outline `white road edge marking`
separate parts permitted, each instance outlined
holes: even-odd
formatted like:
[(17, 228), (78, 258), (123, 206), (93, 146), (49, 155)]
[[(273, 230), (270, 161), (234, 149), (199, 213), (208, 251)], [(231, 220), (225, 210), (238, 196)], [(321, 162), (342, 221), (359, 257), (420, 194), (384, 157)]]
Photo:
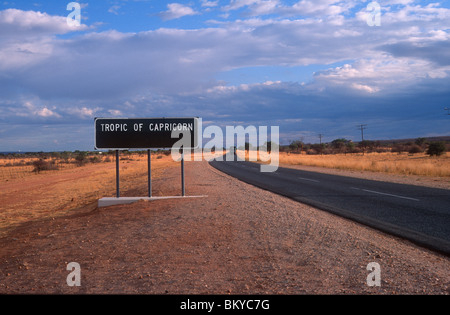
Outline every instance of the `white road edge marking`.
[(317, 183), (320, 181), (311, 179), (300, 177), (298, 177), (298, 179), (307, 180), (308, 181), (317, 182)]
[(419, 199), (408, 197), (397, 195), (386, 193), (379, 192), (371, 190), (364, 189), (353, 187), (351, 187), (351, 189), (360, 190), (367, 192), (373, 193), (377, 194), (390, 196), (404, 199), (416, 201), (420, 201)]

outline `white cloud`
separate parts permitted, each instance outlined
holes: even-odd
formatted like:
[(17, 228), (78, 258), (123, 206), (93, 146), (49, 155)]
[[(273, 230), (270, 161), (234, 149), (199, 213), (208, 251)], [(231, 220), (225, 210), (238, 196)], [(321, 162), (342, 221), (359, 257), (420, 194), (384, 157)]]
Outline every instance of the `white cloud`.
[(0, 47), (0, 70), (8, 70), (27, 67), (40, 62), (51, 56), (54, 47), (52, 39), (46, 38), (38, 38), (33, 40), (20, 42), (18, 41), (11, 41), (3, 43)]
[(276, 12), (280, 5), (280, 1), (276, 0), (266, 0), (262, 1), (259, 1), (253, 5), (250, 9), (251, 11), (251, 15), (256, 16), (271, 14)]
[(324, 71), (318, 72), (315, 76), (317, 86), (347, 86), (357, 90), (373, 93), (382, 91), (386, 94), (407, 89), (422, 82), (428, 78), (448, 78), (450, 74), (450, 65), (437, 68), (430, 62), (425, 60), (404, 58), (395, 58), (381, 53), (374, 58), (362, 59), (357, 61), (351, 65), (349, 64)]
[(102, 109), (98, 107), (94, 108), (89, 108), (85, 106), (84, 106), (80, 108), (78, 107), (71, 107), (67, 109), (67, 113), (71, 114), (83, 119), (90, 118), (94, 118), (95, 113), (101, 110)]
[[(389, 2), (385, 4), (381, 1), (382, 10), (381, 23), (393, 24), (406, 23), (421, 23), (418, 25), (423, 25), (427, 28), (432, 28), (435, 22), (447, 20), (450, 18), (450, 9), (444, 7), (440, 7), (438, 3), (431, 3), (424, 6), (420, 5), (413, 5), (414, 1), (399, 1), (397, 2)], [(364, 10), (359, 13), (359, 17), (362, 19), (366, 19), (367, 12)], [(403, 6), (396, 10), (392, 10), (391, 4), (402, 4)], [(426, 22), (426, 24), (422, 23)]]
[(16, 112), (16, 115), (21, 117), (36, 118), (34, 117), (47, 118), (61, 118), (62, 116), (56, 112), (54, 107), (53, 110), (48, 108), (48, 106), (38, 107), (37, 107), (30, 101), (26, 101), (23, 105), (25, 111), (20, 110)]
[(114, 14), (114, 15), (118, 15), (119, 13), (119, 11), (121, 7), (120, 5), (112, 5), (108, 10), (108, 12)]
[(123, 115), (121, 111), (116, 109), (110, 109), (112, 110), (108, 110), (108, 113), (112, 115), (113, 116), (118, 117)]
[(316, 16), (335, 16), (347, 12), (351, 9), (354, 8), (357, 3), (356, 1), (327, 0), (301, 0), (296, 3), (290, 7), (285, 7), (284, 13), (290, 15)]
[(87, 26), (82, 24), (78, 27), (68, 25), (66, 17), (58, 16), (52, 16), (46, 13), (31, 11), (25, 11), (14, 9), (0, 10), (0, 28), (2, 31), (0, 38), (0, 70), (8, 70), (20, 68), (30, 67), (37, 63), (41, 62), (52, 55), (56, 41), (54, 36), (81, 30), (88, 30)]
[(379, 2), (381, 3), (379, 4), (386, 5), (394, 5), (399, 4), (406, 5), (414, 2), (416, 0), (384, 0)]
[(223, 10), (228, 11), (240, 9), (240, 8), (254, 4), (259, 2), (261, 0), (231, 0), (229, 5), (223, 7)]
[(164, 20), (169, 20), (181, 18), (181, 17), (199, 14), (198, 12), (194, 11), (191, 7), (187, 6), (177, 3), (171, 3), (167, 5), (168, 10), (160, 13), (159, 16)]
[(6, 37), (9, 38), (17, 36), (24, 37), (48, 35), (63, 34), (77, 30), (86, 30), (87, 26), (82, 24), (78, 27), (69, 26), (67, 22), (67, 17), (63, 16), (52, 16), (48, 14), (34, 11), (24, 11), (16, 9), (7, 9), (0, 12), (0, 29), (2, 29), (2, 38)]
[(281, 6), (281, 2), (278, 0), (232, 0), (229, 5), (223, 7), (222, 10), (227, 11), (231, 11), (240, 9), (245, 7), (248, 9), (247, 14), (249, 16), (258, 16), (276, 13)]
[(43, 108), (38, 110), (34, 113), (41, 117), (47, 118), (50, 117), (61, 117), (60, 115), (51, 110), (46, 107)]
[(201, 6), (203, 7), (207, 7), (209, 8), (218, 6), (219, 0), (213, 1), (203, 0), (200, 2), (202, 2)]
[(351, 85), (354, 89), (363, 91), (369, 93), (374, 93), (379, 91), (379, 88), (369, 87), (371, 86), (355, 83), (354, 83)]

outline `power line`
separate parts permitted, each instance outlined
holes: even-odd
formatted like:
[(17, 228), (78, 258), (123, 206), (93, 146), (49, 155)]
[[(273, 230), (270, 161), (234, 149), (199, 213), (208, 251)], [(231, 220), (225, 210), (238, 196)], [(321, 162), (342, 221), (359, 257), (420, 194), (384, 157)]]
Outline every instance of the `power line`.
[(318, 137), (319, 135), (320, 144), (322, 144), (322, 140), (323, 134), (319, 134)]
[(364, 138), (364, 132), (363, 132), (367, 125), (365, 124), (361, 124), (357, 126), (361, 131), (361, 141), (363, 156), (365, 152), (364, 151), (364, 142), (363, 144)]
[(362, 125), (358, 125), (357, 128), (361, 130), (361, 140), (364, 141), (364, 129), (368, 129), (365, 127), (368, 125), (364, 124), (360, 124)]
[(323, 134), (318, 134), (320, 141), (320, 152), (322, 156), (323, 153), (322, 140)]

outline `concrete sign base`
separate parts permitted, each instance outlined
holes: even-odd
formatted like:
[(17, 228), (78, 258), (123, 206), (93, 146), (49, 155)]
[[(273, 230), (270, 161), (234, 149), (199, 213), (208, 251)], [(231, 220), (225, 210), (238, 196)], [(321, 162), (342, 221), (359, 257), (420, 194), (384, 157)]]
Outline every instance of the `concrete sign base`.
[(202, 195), (198, 196), (173, 196), (141, 197), (105, 197), (98, 200), (98, 207), (105, 207), (115, 205), (124, 204), (128, 204), (136, 202), (140, 200), (150, 201), (164, 199), (185, 198), (195, 198), (208, 197), (205, 195)]

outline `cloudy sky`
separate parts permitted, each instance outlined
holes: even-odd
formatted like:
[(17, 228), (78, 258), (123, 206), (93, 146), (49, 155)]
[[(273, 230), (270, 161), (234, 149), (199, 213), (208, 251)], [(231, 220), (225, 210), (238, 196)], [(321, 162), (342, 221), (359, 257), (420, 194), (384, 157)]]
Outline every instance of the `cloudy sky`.
[(450, 118), (444, 108), (450, 107), (450, 1), (378, 0), (379, 14), (364, 0), (341, 1), (337, 0), (199, 0), (170, 2), (151, 0), (85, 0), (76, 2), (80, 5), (80, 25), (66, 18), (76, 11), (67, 10), (69, 0), (0, 0), (0, 151), (17, 151), (92, 150), (94, 146), (94, 117), (201, 117), (205, 125), (279, 126), (281, 144), (302, 138), (305, 142), (319, 142), (318, 134), (323, 134), (322, 142), (340, 138), (361, 140), (357, 125), (366, 124), (365, 138), (374, 140), (446, 135), (450, 135)]

